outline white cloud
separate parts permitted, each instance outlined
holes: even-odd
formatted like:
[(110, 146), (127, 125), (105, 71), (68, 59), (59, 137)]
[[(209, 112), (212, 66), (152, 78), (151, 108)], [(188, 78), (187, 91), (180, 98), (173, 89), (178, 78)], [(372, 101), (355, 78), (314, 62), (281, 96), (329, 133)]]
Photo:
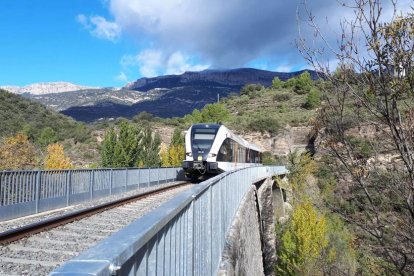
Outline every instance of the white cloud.
[(190, 61), (189, 57), (184, 56), (181, 52), (175, 52), (168, 57), (166, 69), (166, 74), (181, 74), (187, 71), (200, 71), (209, 68), (209, 66), (208, 65), (198, 64), (192, 65)]
[(292, 70), (292, 66), (288, 65), (280, 65), (276, 67), (275, 71), (278, 72), (291, 72)]
[(104, 17), (98, 16), (93, 16), (87, 17), (80, 13), (77, 17), (77, 21), (87, 30), (94, 36), (102, 39), (109, 40), (113, 42), (117, 41), (121, 35), (121, 27), (117, 23), (108, 21)]
[[(244, 66), (255, 59), (262, 57), (284, 57), (286, 62), (295, 64), (299, 60), (304, 61), (293, 44), (297, 36), (296, 8), (303, 0), (284, 1), (266, 0), (257, 1), (251, 0), (211, 0), (207, 1), (195, 0), (110, 0), (110, 12), (125, 32), (134, 37), (139, 37), (141, 41), (146, 38), (152, 42), (155, 48), (170, 54), (179, 51), (188, 55), (196, 55), (205, 63), (211, 64), (214, 68), (220, 68)], [(316, 0), (311, 2), (320, 18), (325, 19), (325, 14), (333, 18), (331, 9), (339, 7), (336, 1)]]
[(124, 72), (120, 72), (120, 74), (115, 77), (116, 80), (122, 82), (126, 82), (128, 81), (128, 77), (127, 76)]
[(209, 65), (203, 64), (198, 64), (192, 61), (189, 57), (178, 51), (170, 54), (166, 53), (161, 50), (153, 49), (147, 49), (142, 51), (136, 55), (124, 55), (121, 60), (122, 67), (126, 68), (130, 68), (137, 67), (141, 75), (147, 77), (152, 77), (167, 74), (181, 74), (187, 71), (198, 71), (206, 69), (210, 66)]

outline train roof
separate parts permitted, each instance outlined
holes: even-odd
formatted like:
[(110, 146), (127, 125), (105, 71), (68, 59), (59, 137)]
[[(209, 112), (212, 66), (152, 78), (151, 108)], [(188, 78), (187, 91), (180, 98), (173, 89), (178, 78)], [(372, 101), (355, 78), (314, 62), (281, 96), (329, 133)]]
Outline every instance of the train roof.
[(250, 143), (241, 137), (240, 137), (236, 135), (230, 130), (225, 126), (220, 124), (213, 124), (205, 123), (202, 123), (198, 124), (194, 124), (190, 127), (193, 128), (193, 127), (198, 128), (205, 128), (218, 129), (221, 127), (228, 133), (228, 137), (233, 139), (233, 140), (246, 147), (256, 151), (263, 152), (263, 150), (258, 146), (254, 144)]

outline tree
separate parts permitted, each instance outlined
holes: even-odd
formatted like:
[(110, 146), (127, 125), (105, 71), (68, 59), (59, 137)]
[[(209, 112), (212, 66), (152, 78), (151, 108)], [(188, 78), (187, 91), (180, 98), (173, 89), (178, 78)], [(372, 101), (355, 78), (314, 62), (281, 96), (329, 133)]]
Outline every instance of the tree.
[[(353, 10), (354, 18), (342, 21), (342, 32), (338, 47), (328, 46), (332, 51), (328, 53), (320, 48), (314, 48), (307, 45), (318, 45), (318, 42), (309, 43), (303, 38), (299, 40), (299, 48), (316, 71), (322, 72), (329, 83), (324, 91), (327, 100), (315, 122), (315, 128), (319, 130), (325, 141), (323, 145), (330, 155), (333, 162), (324, 164), (333, 170), (338, 183), (334, 188), (335, 200), (328, 202), (332, 210), (338, 213), (358, 229), (357, 233), (363, 242), (360, 246), (381, 258), (380, 265), (384, 274), (414, 274), (414, 196), (414, 106), (414, 76), (412, 72), (414, 56), (414, 15), (410, 13), (400, 13), (394, 0), (394, 12), (391, 22), (384, 18), (382, 1), (356, 0), (352, 7), (345, 7)], [(341, 70), (332, 73), (328, 65), (323, 62), (327, 55), (336, 57)], [(317, 25), (313, 16), (309, 15), (308, 23), (312, 26), (321, 40), (326, 41)], [(361, 143), (355, 143), (355, 135), (365, 139), (363, 146), (365, 153), (370, 151), (376, 154), (361, 154)], [(394, 156), (393, 161), (381, 161), (388, 156)]]
[(115, 167), (115, 149), (117, 141), (117, 137), (114, 129), (110, 127), (110, 129), (106, 131), (103, 142), (102, 141), (101, 156), (101, 163), (103, 167)]
[(58, 143), (53, 143), (55, 144), (50, 144), (47, 148), (47, 155), (45, 159), (44, 165), (44, 169), (48, 170), (59, 169), (72, 169), (73, 167), (68, 156), (67, 158), (64, 153), (64, 149), (62, 145)]
[(306, 94), (310, 92), (313, 85), (313, 82), (308, 71), (306, 71), (300, 75), (296, 78), (295, 77), (295, 82), (293, 86), (293, 91), (297, 93), (298, 94)]
[(136, 162), (136, 166), (142, 166), (153, 167), (160, 166), (161, 162), (160, 154), (161, 139), (159, 134), (152, 132), (149, 125), (145, 125), (139, 130), (140, 136), (138, 158)]
[(161, 151), (161, 162), (162, 166), (181, 166), (182, 162), (185, 158), (184, 137), (182, 136), (182, 132), (179, 128), (175, 128), (171, 141), (170, 146), (167, 148), (163, 148)]
[(148, 124), (138, 126), (122, 120), (119, 125), (119, 132), (117, 136), (114, 129), (108, 130), (102, 144), (101, 155), (102, 165), (106, 167), (132, 167), (136, 166), (140, 167), (147, 166), (157, 166), (161, 165), (160, 152), (161, 139), (158, 133), (154, 134)]
[(320, 106), (321, 101), (321, 97), (320, 93), (317, 89), (313, 88), (312, 88), (307, 96), (306, 101), (305, 105), (303, 106), (307, 109), (314, 109)]
[(230, 117), (230, 113), (224, 105), (219, 103), (214, 103), (216, 104), (209, 104), (204, 107), (201, 112), (201, 122), (206, 123), (217, 123), (227, 121)]
[(46, 147), (48, 145), (52, 143), (55, 143), (57, 140), (56, 132), (50, 127), (47, 127), (43, 128), (40, 134), (40, 136), (38, 140), (38, 142), (42, 147)]
[(230, 113), (227, 109), (224, 104), (219, 103), (216, 103), (212, 104), (208, 104), (200, 111), (196, 109), (195, 108), (190, 116), (189, 114), (184, 117), (184, 122), (188, 125), (199, 123), (217, 123), (227, 121), (230, 119)]
[(117, 167), (132, 167), (136, 164), (139, 149), (138, 146), (139, 141), (138, 130), (136, 126), (131, 124), (127, 122), (121, 122), (120, 127), (119, 133), (118, 140), (115, 147), (115, 155), (114, 153), (115, 165)]
[(12, 170), (31, 169), (36, 166), (36, 152), (35, 148), (26, 135), (18, 133), (14, 136), (8, 137), (4, 139), (0, 145), (0, 170)]
[(184, 145), (184, 137), (180, 128), (175, 128), (171, 139), (171, 145), (175, 145), (176, 146), (180, 145)]
[(282, 87), (283, 83), (283, 81), (282, 81), (277, 77), (275, 77), (272, 81), (272, 86), (274, 89), (278, 89)]
[(318, 260), (321, 256), (322, 251), (328, 244), (328, 240), (326, 236), (327, 232), (327, 226), (325, 217), (317, 214), (316, 210), (309, 202), (305, 202), (296, 206), (291, 219), (287, 227), (287, 231), (284, 232), (281, 238), (281, 243), (278, 251), (279, 261), (277, 269), (280, 274), (289, 275), (312, 275), (316, 269), (315, 266)]
[(167, 167), (171, 166), (169, 154), (169, 150), (168, 149), (164, 144), (161, 148), (160, 152), (161, 162), (161, 166), (163, 167)]

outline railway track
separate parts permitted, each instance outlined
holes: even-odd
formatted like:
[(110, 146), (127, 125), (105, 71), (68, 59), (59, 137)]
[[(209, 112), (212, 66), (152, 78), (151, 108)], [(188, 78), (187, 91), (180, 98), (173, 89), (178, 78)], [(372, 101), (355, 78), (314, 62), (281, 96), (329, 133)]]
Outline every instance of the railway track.
[(118, 231), (136, 219), (158, 207), (178, 193), (192, 186), (187, 183), (181, 183), (143, 194), (137, 195), (66, 214), (40, 222), (33, 223), (16, 229), (6, 231), (0, 234), (0, 275), (46, 275), (62, 263), (76, 256), (112, 234)]

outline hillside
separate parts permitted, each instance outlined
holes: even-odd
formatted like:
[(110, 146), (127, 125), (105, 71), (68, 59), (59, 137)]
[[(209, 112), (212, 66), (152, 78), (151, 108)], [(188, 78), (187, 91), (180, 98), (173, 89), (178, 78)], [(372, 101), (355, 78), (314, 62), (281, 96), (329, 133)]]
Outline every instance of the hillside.
[(58, 139), (62, 140), (68, 138), (80, 138), (85, 135), (85, 127), (82, 123), (77, 122), (72, 119), (43, 106), (42, 104), (31, 101), (20, 96), (0, 89), (0, 122), (0, 137), (11, 135), (19, 131), (24, 131), (35, 137), (39, 137), (42, 130), (47, 127), (52, 128), (56, 134)]

